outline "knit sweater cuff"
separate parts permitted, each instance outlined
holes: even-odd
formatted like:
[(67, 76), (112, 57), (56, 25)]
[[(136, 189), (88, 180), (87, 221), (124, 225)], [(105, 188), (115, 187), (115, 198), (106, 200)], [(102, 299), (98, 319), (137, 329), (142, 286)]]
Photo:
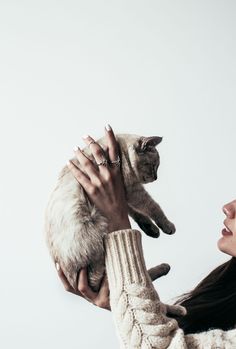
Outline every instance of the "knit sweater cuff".
[(104, 243), (106, 263), (107, 273), (109, 274), (111, 287), (116, 287), (119, 283), (122, 286), (134, 283), (149, 287), (154, 288), (150, 277), (147, 271), (143, 253), (142, 244), (142, 238), (141, 234), (138, 230), (132, 229), (124, 229), (112, 232), (104, 236)]

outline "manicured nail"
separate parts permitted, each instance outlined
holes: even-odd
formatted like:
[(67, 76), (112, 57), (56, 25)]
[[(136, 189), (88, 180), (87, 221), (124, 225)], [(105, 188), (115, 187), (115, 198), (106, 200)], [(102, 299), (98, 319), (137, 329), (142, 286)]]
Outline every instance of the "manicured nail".
[(60, 270), (60, 266), (57, 262), (55, 265), (55, 266), (58, 272)]
[(71, 162), (68, 160), (66, 164), (69, 168), (71, 166)]
[(108, 123), (105, 127), (107, 131), (110, 131), (111, 129), (111, 127)]
[(90, 135), (86, 135), (82, 136), (83, 139), (87, 139), (89, 136)]
[(74, 146), (73, 150), (76, 152), (79, 148), (77, 147), (79, 146)]

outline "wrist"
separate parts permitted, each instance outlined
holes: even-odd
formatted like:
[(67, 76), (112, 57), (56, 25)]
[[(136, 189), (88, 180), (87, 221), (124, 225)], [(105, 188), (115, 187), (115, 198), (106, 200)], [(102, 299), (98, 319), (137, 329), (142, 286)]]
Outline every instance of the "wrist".
[(108, 227), (108, 232), (112, 232), (118, 230), (127, 229), (131, 229), (131, 225), (128, 217), (124, 218), (123, 218), (119, 220), (116, 219), (115, 221), (113, 220), (109, 222)]

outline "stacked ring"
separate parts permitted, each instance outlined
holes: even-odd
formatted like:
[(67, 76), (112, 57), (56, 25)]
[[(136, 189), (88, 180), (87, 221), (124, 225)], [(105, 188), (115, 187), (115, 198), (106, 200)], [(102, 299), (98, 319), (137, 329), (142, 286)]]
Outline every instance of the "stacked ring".
[[(112, 165), (116, 165), (114, 166), (119, 167), (120, 165), (120, 159), (119, 154), (117, 160), (113, 161), (110, 161), (111, 166)], [(96, 164), (98, 165), (97, 166), (103, 165), (104, 166), (108, 166), (108, 164), (109, 164), (107, 159), (103, 158), (101, 162)], [(93, 139), (88, 145), (90, 148), (90, 145), (96, 143)]]
[(113, 161), (111, 161), (111, 164), (113, 164), (118, 167), (120, 166), (120, 159), (119, 154), (117, 160)]
[(103, 165), (104, 166), (108, 166), (108, 160), (107, 159), (103, 159), (100, 163), (97, 163), (98, 166)]

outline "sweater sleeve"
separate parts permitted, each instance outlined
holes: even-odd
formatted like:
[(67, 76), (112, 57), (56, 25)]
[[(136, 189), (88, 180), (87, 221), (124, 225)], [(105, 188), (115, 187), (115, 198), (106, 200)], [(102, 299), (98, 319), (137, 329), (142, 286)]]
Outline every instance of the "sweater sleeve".
[(162, 310), (161, 303), (157, 292), (147, 271), (144, 258), (142, 246), (142, 237), (140, 231), (133, 229), (125, 229), (112, 232), (104, 236), (105, 260), (108, 280), (110, 291), (110, 303), (117, 334), (120, 341), (121, 348), (126, 349), (204, 349), (216, 348), (221, 349), (229, 349), (236, 348), (236, 329), (227, 331), (219, 330), (211, 330), (195, 334), (184, 335), (183, 329), (179, 328), (178, 323), (175, 319), (167, 317)]

